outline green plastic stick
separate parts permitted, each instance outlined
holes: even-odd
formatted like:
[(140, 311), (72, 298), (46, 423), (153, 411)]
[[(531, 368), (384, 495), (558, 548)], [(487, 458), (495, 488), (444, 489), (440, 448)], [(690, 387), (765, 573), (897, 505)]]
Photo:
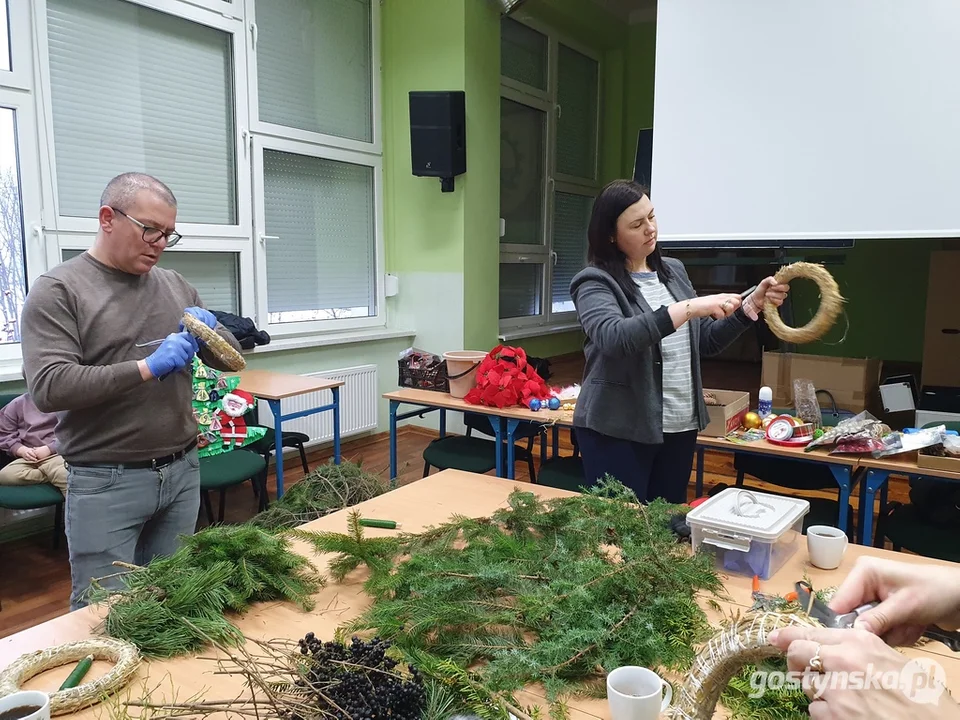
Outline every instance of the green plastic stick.
[(73, 688), (77, 686), (89, 670), (94, 659), (93, 655), (89, 655), (79, 661), (76, 667), (65, 680), (59, 689), (61, 691)]
[(391, 520), (383, 520), (368, 518), (362, 518), (358, 521), (361, 526), (370, 527), (390, 529), (395, 529), (399, 527), (399, 524)]

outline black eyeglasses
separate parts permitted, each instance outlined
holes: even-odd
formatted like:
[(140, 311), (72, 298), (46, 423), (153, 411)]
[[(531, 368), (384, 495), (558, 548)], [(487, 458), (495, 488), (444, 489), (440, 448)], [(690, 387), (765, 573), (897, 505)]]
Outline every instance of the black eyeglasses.
[(175, 245), (182, 239), (182, 235), (176, 232), (165, 233), (160, 229), (148, 226), (118, 209), (111, 206), (112, 210), (125, 217), (142, 229), (142, 238), (144, 242), (152, 245), (158, 242), (163, 238), (166, 238), (166, 247), (171, 247)]

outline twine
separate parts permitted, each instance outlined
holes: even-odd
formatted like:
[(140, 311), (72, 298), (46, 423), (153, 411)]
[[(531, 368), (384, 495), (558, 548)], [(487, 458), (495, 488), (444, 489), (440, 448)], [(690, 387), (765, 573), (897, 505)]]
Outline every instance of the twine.
[(101, 677), (73, 688), (56, 692), (50, 695), (50, 715), (59, 715), (73, 712), (100, 703), (106, 696), (118, 691), (127, 685), (139, 669), (141, 658), (139, 652), (135, 646), (127, 642), (110, 638), (93, 638), (69, 643), (22, 655), (0, 673), (0, 698), (19, 691), (21, 684), (45, 671), (73, 662), (77, 662), (91, 654), (95, 659), (115, 662), (114, 667)]
[(781, 268), (775, 276), (777, 284), (787, 284), (794, 279), (803, 278), (814, 281), (820, 289), (820, 306), (811, 321), (802, 327), (792, 328), (785, 324), (779, 314), (779, 309), (769, 300), (764, 307), (764, 316), (768, 326), (775, 336), (786, 342), (798, 344), (808, 343), (817, 340), (823, 336), (832, 328), (843, 309), (844, 299), (834, 278), (822, 265), (804, 262), (798, 262)]
[(794, 613), (761, 612), (751, 613), (736, 621), (713, 637), (698, 655), (684, 684), (674, 692), (672, 705), (665, 712), (665, 717), (677, 720), (710, 720), (713, 716), (722, 693), (734, 676), (740, 672), (745, 665), (756, 664), (764, 660), (781, 654), (780, 650), (769, 643), (768, 638), (772, 631), (789, 626), (820, 627), (819, 623), (805, 615)]
[(247, 366), (244, 357), (238, 352), (224, 339), (204, 323), (191, 315), (185, 313), (182, 320), (185, 329), (191, 334), (205, 343), (212, 353), (225, 364), (228, 369), (235, 372), (242, 370)]

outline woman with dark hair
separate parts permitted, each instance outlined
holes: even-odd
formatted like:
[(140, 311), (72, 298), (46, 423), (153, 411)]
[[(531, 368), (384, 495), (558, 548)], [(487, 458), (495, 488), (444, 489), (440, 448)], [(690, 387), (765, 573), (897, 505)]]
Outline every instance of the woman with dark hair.
[(708, 415), (703, 396), (699, 357), (717, 355), (756, 321), (766, 301), (780, 306), (790, 288), (766, 277), (746, 299), (732, 293), (698, 297), (680, 260), (664, 257), (657, 245), (657, 221), (646, 189), (631, 181), (617, 180), (605, 186), (595, 201), (588, 231), (588, 265), (571, 282), (571, 293), (585, 337), (585, 372), (573, 420), (588, 485), (608, 474), (632, 489), (643, 503), (659, 497), (673, 503), (685, 503), (698, 432), (706, 427)]

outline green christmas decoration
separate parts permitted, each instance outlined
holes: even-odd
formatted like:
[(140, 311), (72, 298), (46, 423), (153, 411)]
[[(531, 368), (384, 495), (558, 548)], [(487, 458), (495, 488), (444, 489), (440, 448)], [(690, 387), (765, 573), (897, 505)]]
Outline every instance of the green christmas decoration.
[(263, 438), (267, 431), (265, 427), (247, 426), (244, 416), (255, 408), (256, 398), (239, 388), (240, 378), (234, 375), (227, 375), (205, 364), (195, 357), (193, 361), (192, 372), (193, 411), (198, 427), (198, 453), (201, 458), (213, 456), (241, 447), (249, 445)]

